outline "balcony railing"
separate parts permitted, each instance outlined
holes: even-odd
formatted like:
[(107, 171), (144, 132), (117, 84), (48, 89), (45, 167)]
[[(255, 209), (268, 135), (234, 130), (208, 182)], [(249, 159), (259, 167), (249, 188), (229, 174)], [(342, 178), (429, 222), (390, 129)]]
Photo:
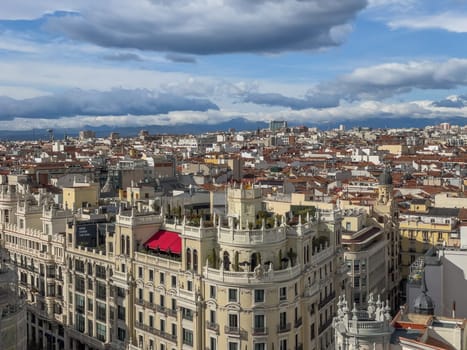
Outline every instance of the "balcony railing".
[(319, 309), (320, 309), (326, 305), (332, 300), (335, 298), (335, 291), (334, 291), (331, 293), (319, 302), (318, 307), (319, 305)]
[(282, 333), (287, 332), (291, 330), (291, 323), (286, 323), (284, 324), (279, 324), (277, 328), (277, 332), (280, 333)]
[(240, 335), (240, 328), (238, 327), (229, 326), (225, 326), (224, 331), (225, 334)]
[(168, 315), (176, 318), (177, 316), (177, 311), (176, 309), (172, 309), (166, 308), (166, 312)]
[(135, 323), (136, 328), (143, 330), (161, 337), (165, 339), (176, 343), (177, 342), (177, 338), (176, 334), (171, 334), (166, 332), (144, 324), (139, 322)]
[(156, 311), (166, 315), (167, 313), (167, 308), (166, 310), (165, 306), (159, 305), (160, 304), (156, 305)]
[(266, 327), (255, 327), (253, 328), (252, 329), (252, 333), (254, 336), (261, 335), (267, 335), (268, 333), (268, 328)]
[(206, 324), (206, 328), (210, 330), (215, 331), (217, 334), (219, 331), (219, 324), (212, 322), (207, 321)]

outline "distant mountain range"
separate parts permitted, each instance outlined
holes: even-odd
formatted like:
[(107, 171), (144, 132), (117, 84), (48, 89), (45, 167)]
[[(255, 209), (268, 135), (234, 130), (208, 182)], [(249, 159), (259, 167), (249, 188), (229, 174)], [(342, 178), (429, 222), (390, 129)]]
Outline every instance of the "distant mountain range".
[[(151, 135), (158, 134), (198, 134), (206, 132), (225, 131), (233, 128), (237, 131), (262, 129), (268, 127), (268, 123), (250, 121), (243, 118), (238, 118), (228, 121), (213, 125), (209, 124), (186, 124), (171, 126), (165, 126), (150, 125), (143, 127), (123, 127), (107, 126), (95, 127), (88, 125), (80, 129), (53, 129), (55, 139), (63, 139), (65, 135), (76, 137), (80, 130), (91, 130), (95, 131), (97, 137), (107, 137), (112, 132), (118, 132), (123, 137), (129, 137), (136, 136), (141, 129), (147, 130)], [(322, 130), (327, 130), (339, 127), (342, 124), (348, 129), (356, 127), (381, 128), (422, 128), (429, 125), (436, 125), (443, 122), (447, 122), (453, 125), (466, 125), (466, 118), (458, 117), (450, 118), (422, 118), (418, 119), (412, 118), (388, 119), (383, 120), (378, 118), (363, 120), (357, 120), (335, 121), (323, 123), (298, 123), (288, 122), (289, 126), (293, 126), (304, 125), (310, 127), (316, 127)], [(35, 129), (27, 131), (16, 131), (0, 130), (0, 140), (48, 140), (50, 136), (48, 129)]]

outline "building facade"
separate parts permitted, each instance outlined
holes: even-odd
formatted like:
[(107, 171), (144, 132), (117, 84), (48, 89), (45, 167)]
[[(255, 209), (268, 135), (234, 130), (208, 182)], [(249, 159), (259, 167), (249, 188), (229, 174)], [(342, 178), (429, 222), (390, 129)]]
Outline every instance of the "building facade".
[(292, 219), (264, 212), (260, 187), (227, 188), (227, 214), (185, 218), (168, 217), (141, 203), (127, 210), (119, 209), (116, 214), (102, 214), (101, 210), (86, 208), (74, 212), (55, 206), (46, 195), (31, 195), (22, 187), (4, 184), (0, 192), (1, 240), (17, 270), (20, 292), (26, 298), (27, 322), (27, 338), (30, 349), (77, 350), (108, 349), (258, 349), (328, 349), (333, 347), (332, 319), (337, 309), (337, 296), (346, 293), (347, 272), (341, 246), (341, 215), (339, 210), (320, 211), (313, 217), (309, 214)]

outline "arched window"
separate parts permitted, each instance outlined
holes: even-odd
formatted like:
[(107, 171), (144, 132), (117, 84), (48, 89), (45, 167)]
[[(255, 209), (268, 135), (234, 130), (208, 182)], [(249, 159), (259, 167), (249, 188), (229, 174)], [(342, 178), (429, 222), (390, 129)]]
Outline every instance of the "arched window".
[(191, 269), (191, 252), (190, 248), (187, 248), (186, 253), (186, 269), (189, 270)]
[(230, 260), (229, 253), (226, 251), (225, 250), (223, 257), (223, 264), (224, 270), (228, 271), (229, 269), (230, 271)]
[(194, 249), (193, 252), (193, 268), (196, 272), (198, 268), (198, 254), (196, 249)]

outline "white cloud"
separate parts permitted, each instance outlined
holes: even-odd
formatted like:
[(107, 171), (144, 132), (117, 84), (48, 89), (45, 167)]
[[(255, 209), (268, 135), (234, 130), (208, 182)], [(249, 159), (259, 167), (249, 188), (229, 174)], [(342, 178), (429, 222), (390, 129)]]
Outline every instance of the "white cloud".
[(390, 27), (394, 29), (399, 28), (407, 28), (420, 30), (423, 29), (440, 29), (452, 32), (461, 33), (467, 32), (467, 13), (456, 13), (447, 12), (439, 14), (428, 15), (395, 19), (388, 23)]
[(88, 125), (96, 127), (108, 125), (114, 127), (127, 127), (155, 125), (168, 126), (173, 126), (191, 124), (208, 124), (213, 125), (241, 117), (251, 121), (268, 121), (272, 119), (282, 119), (297, 123), (312, 123), (353, 120), (381, 119), (384, 121), (401, 118), (435, 118), (462, 117), (467, 119), (467, 107), (460, 108), (438, 107), (434, 106), (432, 101), (424, 100), (394, 104), (375, 101), (368, 101), (359, 103), (342, 105), (337, 107), (319, 110), (315, 109), (296, 110), (284, 109), (272, 112), (244, 113), (228, 110), (209, 110), (204, 112), (190, 111), (176, 111), (165, 114), (136, 116), (132, 115), (120, 116), (79, 116), (66, 118), (52, 119), (43, 118), (39, 119), (18, 118), (7, 121), (0, 121), (0, 130), (27, 130), (45, 128), (65, 129), (70, 128), (82, 128)]
[(75, 11), (76, 7), (72, 4), (78, 1), (68, 0), (62, 0), (58, 1), (54, 0), (42, 0), (38, 1), (34, 0), (2, 0), (0, 3), (0, 18), (4, 20), (20, 20), (35, 19), (47, 14), (57, 11)]

